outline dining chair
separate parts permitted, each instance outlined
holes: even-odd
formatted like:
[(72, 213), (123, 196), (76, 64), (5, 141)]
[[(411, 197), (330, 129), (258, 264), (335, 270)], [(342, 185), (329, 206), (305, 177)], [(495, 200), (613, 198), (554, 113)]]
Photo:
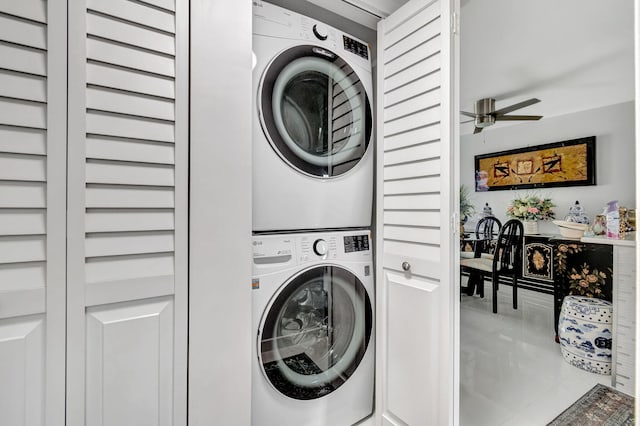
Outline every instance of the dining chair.
[(497, 236), (501, 227), (501, 223), (495, 216), (488, 216), (480, 219), (477, 223), (475, 229), (475, 237), (472, 241), (472, 251), (461, 251), (460, 255), (461, 259), (467, 258), (480, 257), (480, 253), (490, 253), (491, 241), (495, 236)]
[(480, 296), (484, 297), (484, 281), (486, 276), (491, 275), (493, 300), (493, 313), (497, 313), (497, 294), (500, 276), (510, 276), (513, 289), (513, 308), (517, 310), (517, 279), (521, 269), (522, 259), (523, 229), (522, 222), (516, 219), (511, 219), (502, 226), (498, 235), (493, 255), (483, 256), (465, 259), (461, 259), (460, 264), (461, 270), (469, 271), (470, 275), (477, 275), (480, 286)]
[[(478, 257), (486, 257), (490, 256), (494, 236), (498, 235), (502, 223), (495, 216), (487, 216), (480, 219), (477, 223), (475, 229), (475, 239), (472, 240), (472, 251), (460, 251), (460, 260)], [(467, 287), (462, 289), (466, 290), (466, 294), (471, 296), (474, 294), (476, 286), (481, 287), (482, 281), (482, 277), (479, 277), (477, 273), (470, 273), (467, 282)]]

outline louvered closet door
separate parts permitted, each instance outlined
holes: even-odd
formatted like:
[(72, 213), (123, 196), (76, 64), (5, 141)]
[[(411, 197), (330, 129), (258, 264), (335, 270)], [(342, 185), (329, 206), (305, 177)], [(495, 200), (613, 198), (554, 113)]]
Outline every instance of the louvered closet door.
[(64, 425), (65, 275), (66, 88), (66, 2), (57, 0), (0, 0), (0, 425)]
[(184, 0), (77, 0), (69, 3), (69, 172), (68, 216), (69, 236), (68, 269), (68, 425), (178, 425), (186, 423), (187, 256), (188, 32), (188, 2)]
[(454, 142), (452, 119), (452, 36), (450, 32), (451, 6), (449, 0), (432, 1), (412, 0), (378, 25), (378, 81), (378, 166), (379, 174), (378, 249), (378, 318), (379, 342), (384, 351), (378, 353), (378, 411), (383, 425), (444, 425), (453, 423), (454, 368), (453, 299), (454, 292), (451, 220), (454, 186), (451, 170)]

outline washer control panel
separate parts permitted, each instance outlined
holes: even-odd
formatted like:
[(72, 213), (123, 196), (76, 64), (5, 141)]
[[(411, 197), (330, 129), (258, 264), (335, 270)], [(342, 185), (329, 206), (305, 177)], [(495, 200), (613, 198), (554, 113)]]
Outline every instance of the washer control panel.
[(355, 231), (318, 232), (310, 233), (288, 234), (257, 235), (253, 237), (253, 256), (254, 266), (262, 268), (280, 267), (284, 264), (301, 264), (322, 261), (342, 260), (357, 261), (371, 261), (372, 256), (370, 230)]
[(321, 260), (344, 259), (362, 260), (371, 258), (371, 242), (370, 231), (347, 231), (328, 233), (318, 233), (300, 234), (297, 241), (298, 257), (298, 262), (305, 262)]

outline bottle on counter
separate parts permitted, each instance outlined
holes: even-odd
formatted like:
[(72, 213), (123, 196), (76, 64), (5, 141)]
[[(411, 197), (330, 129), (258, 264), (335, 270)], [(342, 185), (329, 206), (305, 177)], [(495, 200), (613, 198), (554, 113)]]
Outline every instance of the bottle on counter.
[(606, 220), (607, 238), (619, 239), (620, 225), (619, 205), (617, 200), (614, 200), (607, 203), (606, 215)]

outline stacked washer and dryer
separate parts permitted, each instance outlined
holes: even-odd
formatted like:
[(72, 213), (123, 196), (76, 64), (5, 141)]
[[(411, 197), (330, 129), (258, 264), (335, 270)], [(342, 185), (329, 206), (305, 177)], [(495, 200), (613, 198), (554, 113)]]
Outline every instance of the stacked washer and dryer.
[(353, 425), (373, 412), (374, 370), (374, 289), (371, 235), (373, 181), (372, 104), (372, 79), (369, 49), (366, 43), (315, 20), (262, 1), (253, 1), (253, 29), (255, 114), (253, 128), (253, 309), (252, 419), (255, 426)]

